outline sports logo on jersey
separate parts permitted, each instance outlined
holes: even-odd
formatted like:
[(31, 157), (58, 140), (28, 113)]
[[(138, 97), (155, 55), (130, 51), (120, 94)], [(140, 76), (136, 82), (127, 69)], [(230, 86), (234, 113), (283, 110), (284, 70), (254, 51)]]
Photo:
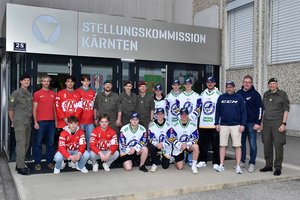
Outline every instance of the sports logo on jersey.
[(65, 100), (62, 104), (62, 108), (64, 112), (69, 112), (73, 113), (75, 112), (77, 107), (77, 103), (76, 101), (71, 99), (69, 99)]
[(107, 150), (110, 146), (110, 142), (109, 142), (105, 140), (101, 140), (99, 141), (97, 146), (99, 150)]
[(190, 136), (186, 134), (182, 134), (184, 135), (180, 136), (179, 140), (180, 142), (184, 142), (188, 141), (189, 137)]
[(215, 107), (216, 109), (215, 104), (211, 101), (206, 101), (203, 106), (203, 111), (205, 115), (210, 115), (214, 113), (215, 111)]
[(162, 134), (161, 134), (158, 139), (159, 139), (159, 142), (163, 142), (165, 140), (165, 136)]
[(171, 107), (171, 111), (172, 115), (176, 116), (180, 113), (178, 113), (178, 108), (179, 108), (177, 104), (175, 102)]
[(87, 99), (83, 99), (82, 104), (82, 106), (83, 110), (87, 110), (85, 111), (89, 110), (93, 110), (93, 101)]
[(127, 146), (132, 147), (134, 147), (137, 143), (138, 145), (138, 141), (135, 139), (129, 141)]
[(193, 104), (190, 102), (188, 101), (184, 103), (183, 108), (186, 108), (187, 109), (189, 114), (192, 112), (193, 108)]

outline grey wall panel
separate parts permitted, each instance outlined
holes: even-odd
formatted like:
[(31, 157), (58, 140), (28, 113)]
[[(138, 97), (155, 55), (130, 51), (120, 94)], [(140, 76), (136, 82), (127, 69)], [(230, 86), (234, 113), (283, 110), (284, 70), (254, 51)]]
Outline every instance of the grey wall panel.
[(186, 24), (192, 25), (193, 23), (193, 16), (192, 18), (193, 12), (193, 0), (175, 0), (174, 11), (174, 21), (175, 23)]
[(219, 28), (219, 9), (217, 5), (215, 5), (200, 11), (195, 14), (194, 19), (194, 25), (200, 26), (204, 26), (214, 28)]

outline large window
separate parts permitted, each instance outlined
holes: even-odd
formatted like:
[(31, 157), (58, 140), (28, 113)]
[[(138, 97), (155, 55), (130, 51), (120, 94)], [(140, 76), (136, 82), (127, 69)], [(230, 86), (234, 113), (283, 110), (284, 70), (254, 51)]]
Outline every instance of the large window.
[(271, 8), (271, 16), (270, 14), (271, 29), (270, 34), (271, 32), (270, 53), (269, 60), (271, 64), (283, 63), (290, 62), (300, 61), (300, 0), (270, 0)]
[[(242, 67), (253, 66), (254, 37), (254, 4), (255, 3), (251, 2), (244, 5), (237, 7), (231, 8), (228, 12), (228, 20), (227, 24), (228, 30), (228, 41), (229, 63), (230, 68), (238, 67)], [(229, 4), (234, 4), (240, 3), (238, 1), (234, 1)], [(232, 7), (231, 5), (227, 7)]]

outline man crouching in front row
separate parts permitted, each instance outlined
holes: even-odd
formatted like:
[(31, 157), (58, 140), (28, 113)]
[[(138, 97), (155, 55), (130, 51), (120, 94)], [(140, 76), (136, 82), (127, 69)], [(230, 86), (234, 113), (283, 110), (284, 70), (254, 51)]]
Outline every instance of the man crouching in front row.
[(185, 151), (192, 152), (192, 164), (191, 169), (194, 174), (197, 174), (198, 172), (196, 165), (199, 153), (199, 147), (197, 143), (199, 135), (197, 129), (197, 125), (191, 122), (188, 116), (188, 111), (185, 107), (180, 110), (180, 119), (179, 121), (175, 123), (173, 127), (174, 131), (171, 135), (168, 136), (169, 140), (173, 143), (173, 153), (172, 153), (175, 159), (175, 164), (176, 168), (180, 170), (183, 169), (184, 165), (184, 155)]
[(54, 174), (56, 174), (60, 173), (60, 169), (64, 168), (64, 165), (62, 168), (63, 160), (67, 160), (71, 162), (75, 165), (77, 170), (81, 171), (83, 173), (87, 173), (88, 171), (85, 166), (87, 161), (89, 158), (89, 153), (85, 150), (86, 148), (86, 144), (84, 132), (83, 130), (79, 128), (78, 124), (78, 120), (75, 116), (71, 116), (66, 120), (68, 121), (68, 125), (63, 128), (64, 129), (60, 134), (58, 146), (58, 150), (54, 157), (54, 161), (56, 162), (54, 170)]
[(139, 114), (135, 112), (132, 112), (130, 120), (130, 123), (122, 127), (120, 131), (119, 148), (120, 149), (121, 161), (123, 162), (123, 166), (126, 171), (132, 170), (133, 160), (135, 160), (137, 156), (140, 156), (140, 161), (139, 170), (140, 170), (144, 172), (148, 172), (148, 170), (144, 165), (148, 155), (148, 148), (146, 147), (147, 139), (147, 133), (146, 128), (139, 124)]

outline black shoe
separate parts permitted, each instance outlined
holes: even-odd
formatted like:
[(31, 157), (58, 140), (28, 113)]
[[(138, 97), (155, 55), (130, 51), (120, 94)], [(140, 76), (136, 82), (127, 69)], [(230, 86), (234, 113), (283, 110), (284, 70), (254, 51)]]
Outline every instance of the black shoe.
[(18, 174), (25, 175), (29, 175), (30, 173), (30, 172), (29, 168), (25, 168), (27, 167), (23, 168), (17, 168), (17, 170)]
[(281, 174), (281, 169), (276, 169), (273, 174), (275, 176), (280, 176)]
[(260, 172), (264, 172), (273, 171), (272, 167), (265, 167), (261, 169), (260, 168)]
[(139, 170), (144, 172), (148, 172), (148, 169), (143, 165), (139, 167)]

